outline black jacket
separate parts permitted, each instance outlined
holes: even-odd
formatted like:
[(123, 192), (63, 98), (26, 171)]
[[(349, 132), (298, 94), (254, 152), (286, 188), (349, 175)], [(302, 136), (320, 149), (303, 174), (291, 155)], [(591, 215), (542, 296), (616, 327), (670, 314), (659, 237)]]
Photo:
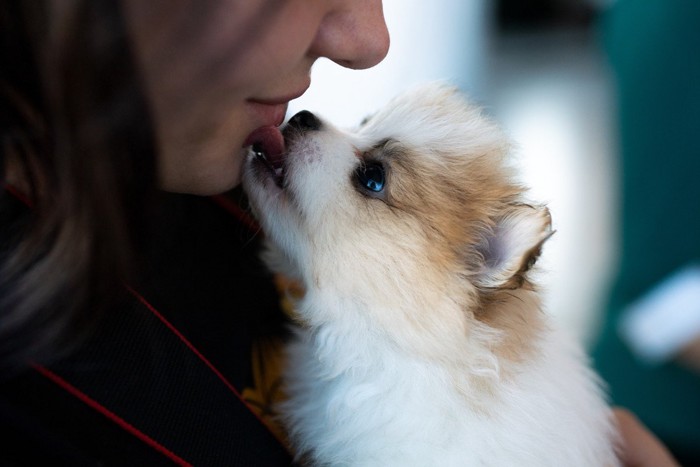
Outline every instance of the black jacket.
[[(147, 260), (148, 267), (138, 284), (126, 284), (118, 312), (110, 313), (101, 327), (77, 352), (50, 366), (31, 365), (19, 375), (0, 378), (0, 465), (221, 465), (264, 466), (291, 465), (291, 456), (277, 436), (261, 421), (269, 415), (269, 405), (279, 390), (277, 375), (267, 373), (264, 357), (275, 353), (285, 333), (286, 323), (273, 282), (256, 257), (260, 236), (227, 197), (206, 198), (186, 195), (167, 195), (156, 225), (156, 240)], [(1, 217), (22, 215), (29, 209), (13, 196), (0, 192)]]

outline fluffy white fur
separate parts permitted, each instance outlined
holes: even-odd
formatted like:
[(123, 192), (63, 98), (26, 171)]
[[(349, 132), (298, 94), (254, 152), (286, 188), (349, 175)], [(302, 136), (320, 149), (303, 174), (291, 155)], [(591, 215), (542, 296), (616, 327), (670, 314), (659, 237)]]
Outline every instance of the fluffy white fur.
[[(296, 340), (290, 345), (287, 378), (288, 402), (281, 407), (296, 450), (314, 465), (395, 466), (617, 466), (614, 450), (615, 430), (599, 384), (578, 347), (554, 328), (543, 311), (530, 272), (542, 245), (551, 234), (549, 214), (545, 207), (528, 205), (505, 160), (510, 146), (500, 130), (452, 88), (431, 84), (399, 97), (354, 132), (342, 132), (323, 120), (319, 129), (303, 129), (290, 123), (284, 131), (288, 151), (281, 188), (270, 169), (251, 153), (244, 171), (244, 187), (271, 243), (268, 261), (272, 267), (298, 279), (307, 291), (297, 305), (299, 322)], [(359, 166), (380, 163), (385, 170), (386, 186), (379, 194), (362, 188), (356, 174)]]

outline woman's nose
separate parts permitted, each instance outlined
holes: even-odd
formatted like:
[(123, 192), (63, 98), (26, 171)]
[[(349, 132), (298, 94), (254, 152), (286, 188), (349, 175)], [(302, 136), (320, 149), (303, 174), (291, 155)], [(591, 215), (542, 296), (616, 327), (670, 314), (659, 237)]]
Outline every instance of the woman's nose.
[(362, 69), (371, 67), (382, 61), (387, 54), (389, 47), (389, 35), (384, 18), (381, 0), (329, 0), (337, 5), (324, 18), (317, 32), (309, 52), (318, 57), (326, 57), (342, 66), (353, 69)]

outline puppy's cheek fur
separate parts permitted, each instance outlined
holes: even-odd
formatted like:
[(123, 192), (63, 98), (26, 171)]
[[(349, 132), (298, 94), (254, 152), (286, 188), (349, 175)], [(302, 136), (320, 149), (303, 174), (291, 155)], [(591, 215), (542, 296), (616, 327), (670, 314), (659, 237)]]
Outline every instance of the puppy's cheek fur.
[(310, 134), (304, 143), (297, 143), (292, 149), (287, 168), (287, 191), (308, 230), (312, 234), (329, 222), (342, 218), (338, 213), (344, 212), (351, 190), (347, 182), (350, 165), (354, 160), (353, 154), (354, 148), (333, 129)]

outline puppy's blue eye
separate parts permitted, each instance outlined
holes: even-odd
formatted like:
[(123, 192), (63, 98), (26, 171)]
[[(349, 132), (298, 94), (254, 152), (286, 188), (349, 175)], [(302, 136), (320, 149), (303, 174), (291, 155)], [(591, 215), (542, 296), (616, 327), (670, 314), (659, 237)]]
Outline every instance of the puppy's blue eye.
[(386, 181), (386, 177), (384, 168), (382, 164), (378, 162), (369, 162), (360, 165), (355, 172), (356, 178), (360, 186), (372, 192), (377, 193), (383, 191)]

